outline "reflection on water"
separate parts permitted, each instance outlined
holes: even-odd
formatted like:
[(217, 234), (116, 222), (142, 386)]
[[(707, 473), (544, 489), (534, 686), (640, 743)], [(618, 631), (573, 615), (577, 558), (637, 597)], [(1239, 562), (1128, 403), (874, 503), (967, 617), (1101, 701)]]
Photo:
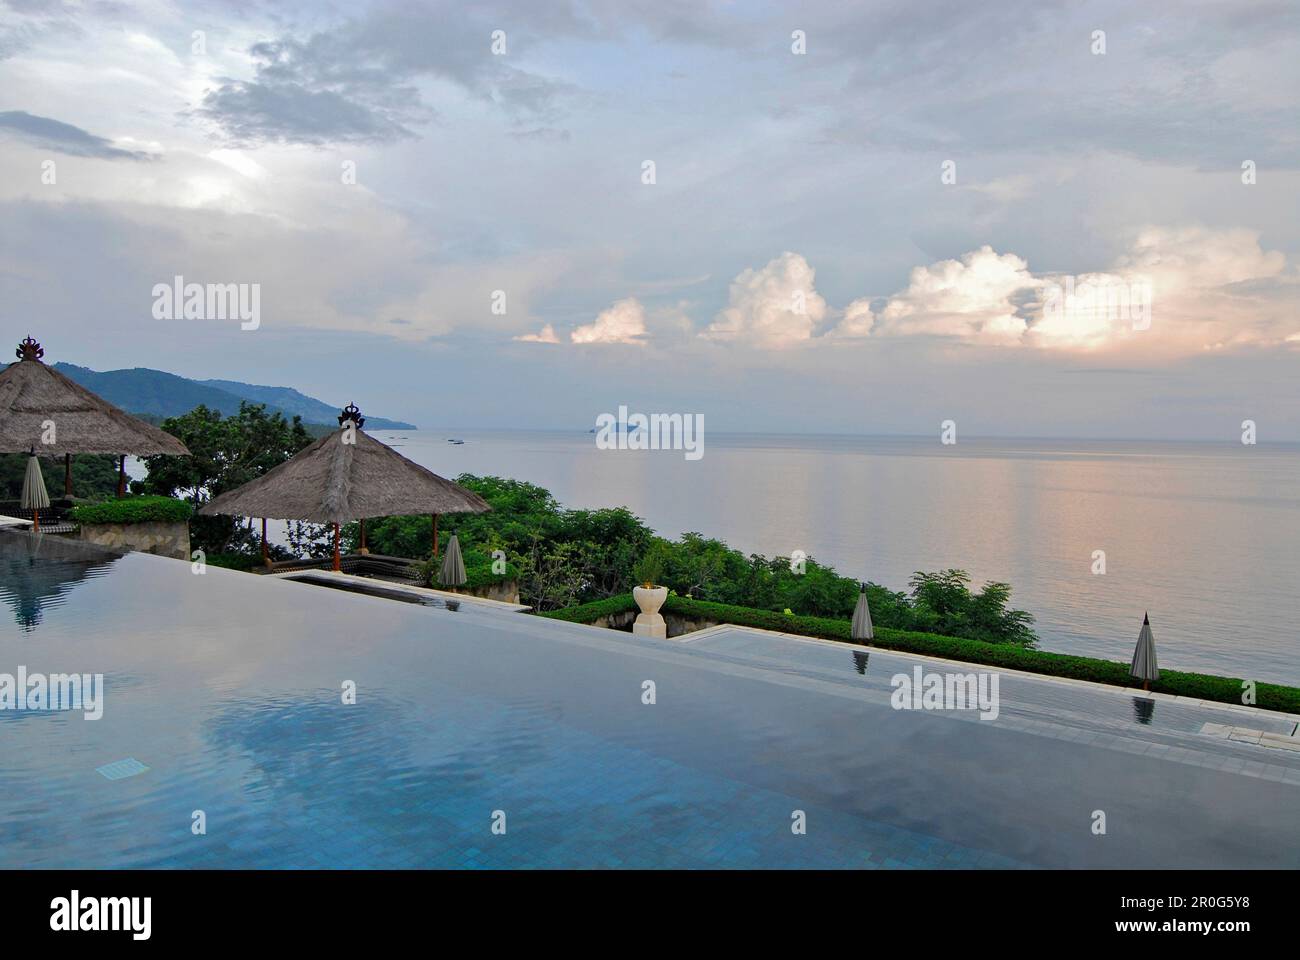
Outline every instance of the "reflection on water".
[(104, 551), (58, 536), (3, 529), (0, 533), (0, 597), (12, 608), (15, 621), (25, 633), (33, 632), (41, 622), (46, 612), (61, 605), (76, 584), (87, 578), (102, 576), (120, 555)]
[[(1289, 816), (1290, 786), (1172, 762), (1153, 779), (1149, 757), (1026, 734), (1004, 726), (894, 710), (871, 690), (906, 662), (900, 655), (752, 635), (750, 648), (720, 654), (691, 644), (652, 643), (513, 614), (466, 616), (211, 568), (200, 578), (184, 562), (131, 553), (111, 563), (112, 576), (84, 578), (58, 614), (47, 616), (29, 666), (105, 673), (105, 715), (93, 723), (69, 713), (13, 713), (5, 723), (5, 789), (0, 792), (0, 866), (105, 868), (406, 867), (735, 867), (1288, 866), (1300, 844), (1300, 822)], [(1083, 716), (1129, 715), (1122, 696), (1008, 679), (1004, 716), (1043, 714), (1036, 702)], [(1108, 789), (1108, 808), (1142, 843), (1099, 845), (1077, 824), (1082, 771)], [(131, 756), (149, 768), (141, 775), (108, 782), (95, 769)], [(1169, 702), (1155, 726), (1200, 723), (1201, 711)], [(789, 829), (791, 810), (804, 809), (815, 828), (796, 838)], [(0, 617), (0, 650), (14, 651), (20, 628)], [(657, 683), (661, 707), (648, 707), (640, 697), (647, 677)], [(207, 834), (191, 833), (193, 810), (206, 811)], [(508, 834), (492, 833), (494, 810), (506, 816)], [(356, 703), (341, 702), (348, 682), (356, 683)]]
[(1134, 716), (1135, 721), (1140, 724), (1147, 725), (1151, 724), (1155, 715), (1155, 701), (1151, 699), (1135, 697), (1132, 700)]

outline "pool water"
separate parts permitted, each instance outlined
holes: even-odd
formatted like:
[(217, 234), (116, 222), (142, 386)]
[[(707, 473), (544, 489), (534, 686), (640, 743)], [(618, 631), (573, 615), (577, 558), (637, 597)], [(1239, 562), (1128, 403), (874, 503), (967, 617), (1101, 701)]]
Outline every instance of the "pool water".
[[(1295, 866), (1300, 860), (1300, 763), (1275, 750), (1205, 739), (1197, 705), (1152, 701), (1008, 676), (998, 721), (890, 709), (888, 678), (914, 659), (740, 631), (703, 636), (695, 642), (658, 641), (496, 610), (456, 612), (210, 568), (197, 576), (186, 563), (138, 554), (116, 557), (0, 531), (0, 671), (104, 673), (105, 714), (0, 711), (6, 789), (0, 795), (0, 867), (364, 867), (457, 868), (640, 867), (999, 868), (1081, 866)], [(127, 760), (147, 769), (110, 780), (98, 769)], [(1091, 830), (1097, 809), (1106, 813), (1106, 835)], [(195, 811), (203, 813), (207, 832), (194, 833)]]

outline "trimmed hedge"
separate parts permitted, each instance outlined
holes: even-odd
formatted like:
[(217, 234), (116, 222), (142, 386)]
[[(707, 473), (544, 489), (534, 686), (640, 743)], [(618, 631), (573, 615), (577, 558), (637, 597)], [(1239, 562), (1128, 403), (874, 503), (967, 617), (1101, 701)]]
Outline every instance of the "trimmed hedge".
[(153, 522), (187, 522), (193, 513), (193, 507), (186, 501), (164, 496), (148, 495), (129, 497), (75, 507), (70, 514), (72, 520), (82, 525), (107, 524), (127, 524)]
[[(877, 627), (870, 646), (1046, 675), (1070, 678), (1126, 687), (1135, 686), (1126, 663), (1023, 648), (1016, 646)], [(661, 611), (685, 617), (850, 643), (851, 621), (795, 615), (696, 600), (670, 594)], [(1161, 679), (1152, 685), (1153, 691), (1211, 701), (1241, 705), (1242, 679), (1161, 669)], [(541, 614), (552, 619), (589, 623), (601, 616), (637, 609), (631, 594), (627, 594), (596, 602)], [(1300, 688), (1260, 682), (1255, 687), (1257, 707), (1300, 714)]]
[[(631, 593), (614, 596), (597, 601), (538, 614), (543, 617), (573, 622), (590, 624), (599, 618), (637, 610), (638, 607)], [(676, 598), (670, 595), (669, 602)]]

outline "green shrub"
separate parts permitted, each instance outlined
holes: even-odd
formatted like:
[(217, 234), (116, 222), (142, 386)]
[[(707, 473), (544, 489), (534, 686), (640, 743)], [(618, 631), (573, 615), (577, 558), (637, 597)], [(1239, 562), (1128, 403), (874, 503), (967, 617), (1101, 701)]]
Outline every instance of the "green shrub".
[(663, 541), (654, 541), (642, 555), (632, 566), (632, 575), (636, 584), (642, 586), (658, 586), (663, 578), (667, 564), (667, 550)]
[[(871, 646), (886, 649), (1034, 673), (1128, 687), (1136, 685), (1126, 663), (1030, 649), (1007, 643), (994, 643), (877, 626)], [(803, 616), (669, 596), (661, 611), (689, 618), (851, 643), (849, 620)], [(1150, 687), (1154, 691), (1216, 702), (1240, 704), (1243, 684), (1241, 679), (1162, 669), (1161, 678)], [(599, 617), (636, 609), (636, 603), (629, 594), (542, 614), (550, 618), (589, 624)], [(1300, 714), (1300, 689), (1276, 684), (1256, 683), (1256, 703), (1261, 708)]]
[(579, 623), (592, 623), (602, 617), (638, 610), (638, 606), (631, 594), (623, 594), (588, 603), (545, 612), (537, 615), (547, 618)]
[[(492, 569), (494, 560), (490, 553), (484, 552), (472, 547), (466, 547), (461, 551), (466, 570), (466, 584), (461, 589), (470, 590), (519, 579), (519, 568), (512, 563), (507, 562), (505, 572), (500, 574), (494, 573)], [(420, 582), (427, 586), (437, 589), (442, 587), (438, 580), (443, 557), (435, 558), (429, 557), (418, 564)]]
[(153, 522), (187, 522), (193, 513), (193, 507), (186, 501), (164, 496), (146, 495), (111, 500), (79, 506), (70, 511), (72, 520), (82, 525), (105, 524), (127, 524)]

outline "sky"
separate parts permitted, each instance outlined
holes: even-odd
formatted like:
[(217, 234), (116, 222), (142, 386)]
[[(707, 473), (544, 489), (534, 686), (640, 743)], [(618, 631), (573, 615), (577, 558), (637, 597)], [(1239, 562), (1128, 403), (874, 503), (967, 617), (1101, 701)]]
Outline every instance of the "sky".
[[(1261, 442), (1300, 440), (1300, 4), (1285, 0), (1135, 4), (1131, 2), (742, 3), (701, 0), (495, 0), (471, 3), (79, 2), (0, 0), (0, 337), (37, 336), (48, 356), (101, 370), (144, 365), (188, 376), (291, 386), (327, 401), (427, 426), (588, 429), (604, 411), (702, 414), (709, 430), (934, 435), (951, 419), (962, 435), (1236, 440), (1250, 418)], [(156, 288), (178, 277), (195, 284), (241, 284), (258, 291), (258, 322), (161, 309)]]

